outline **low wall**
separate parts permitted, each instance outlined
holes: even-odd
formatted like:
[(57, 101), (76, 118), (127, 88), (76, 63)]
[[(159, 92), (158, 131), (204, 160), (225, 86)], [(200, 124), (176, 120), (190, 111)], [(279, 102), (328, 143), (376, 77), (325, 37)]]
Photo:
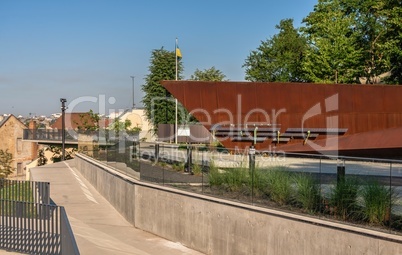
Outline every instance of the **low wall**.
[(75, 160), (76, 167), (91, 184), (130, 222), (136, 227), (207, 254), (273, 254), (277, 255), (300, 254), (312, 255), (331, 254), (402, 254), (402, 236), (394, 235), (292, 214), (219, 199), (146, 183), (121, 175), (117, 172), (83, 155), (78, 155)]

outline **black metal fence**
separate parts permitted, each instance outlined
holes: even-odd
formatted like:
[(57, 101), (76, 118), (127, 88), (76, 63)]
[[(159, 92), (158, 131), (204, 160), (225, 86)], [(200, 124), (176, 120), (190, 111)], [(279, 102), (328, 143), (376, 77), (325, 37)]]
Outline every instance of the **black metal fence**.
[(202, 145), (170, 144), (121, 142), (109, 147), (83, 152), (125, 174), (142, 180), (189, 191), (255, 205), (279, 209), (325, 219), (337, 221), (399, 234), (402, 234), (402, 160), (343, 157), (335, 155), (314, 155), (283, 153), (276, 151), (257, 151), (230, 149)]
[[(62, 130), (49, 129), (24, 129), (23, 135), (23, 139), (26, 140), (56, 141), (61, 142), (62, 140)], [(70, 132), (66, 132), (66, 135), (65, 140), (69, 142), (77, 142), (78, 140), (78, 134), (74, 131)]]
[(38, 182), (7, 180), (0, 179), (0, 249), (10, 250), (30, 254), (79, 254), (64, 208), (50, 203), (50, 187), (48, 182)]
[(16, 180), (0, 179), (1, 198), (3, 199), (29, 202), (43, 204), (50, 204), (50, 183), (46, 182), (40, 182), (26, 181)]

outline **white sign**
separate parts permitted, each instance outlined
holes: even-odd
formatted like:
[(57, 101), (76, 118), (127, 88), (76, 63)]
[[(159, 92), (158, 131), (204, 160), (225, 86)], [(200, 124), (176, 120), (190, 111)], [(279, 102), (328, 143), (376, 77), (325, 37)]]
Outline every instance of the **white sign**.
[(186, 126), (182, 126), (178, 128), (178, 136), (190, 137), (190, 127)]

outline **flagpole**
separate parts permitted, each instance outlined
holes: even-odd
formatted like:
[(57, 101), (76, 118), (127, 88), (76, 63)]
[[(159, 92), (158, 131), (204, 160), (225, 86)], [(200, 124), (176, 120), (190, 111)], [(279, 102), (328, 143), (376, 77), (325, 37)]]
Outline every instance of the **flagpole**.
[(178, 78), (178, 61), (177, 50), (178, 40), (176, 37), (175, 46), (175, 74), (176, 74), (175, 79), (177, 82)]
[[(177, 109), (178, 104), (177, 97), (175, 100), (175, 144), (177, 144), (178, 137), (177, 133), (178, 127), (178, 118), (177, 114), (178, 108)], [(176, 67), (175, 72), (176, 76), (175, 79), (177, 82), (178, 78), (178, 61), (177, 50), (178, 40), (176, 37), (175, 46), (175, 65), (176, 63), (175, 69)]]

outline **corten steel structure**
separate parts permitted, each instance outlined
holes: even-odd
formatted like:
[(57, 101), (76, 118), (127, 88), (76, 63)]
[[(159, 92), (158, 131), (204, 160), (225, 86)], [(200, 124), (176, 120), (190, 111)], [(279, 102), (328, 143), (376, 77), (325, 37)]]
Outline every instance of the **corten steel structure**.
[(234, 82), (169, 81), (161, 81), (162, 85), (218, 139), (228, 148), (246, 148), (253, 145), (259, 150), (278, 150), (290, 152), (307, 152), (334, 153), (342, 155), (394, 157), (402, 157), (402, 87), (386, 85), (359, 85), (292, 83)]

